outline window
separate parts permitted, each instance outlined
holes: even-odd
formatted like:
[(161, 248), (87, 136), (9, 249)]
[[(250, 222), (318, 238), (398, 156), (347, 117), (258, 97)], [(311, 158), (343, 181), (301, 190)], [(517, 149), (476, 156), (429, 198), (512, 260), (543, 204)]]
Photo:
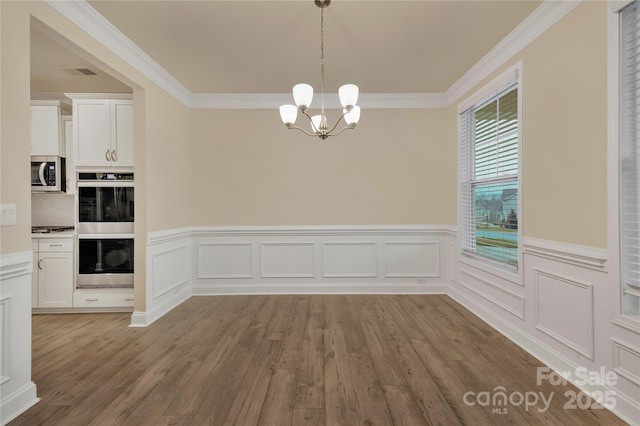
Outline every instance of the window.
[(517, 270), (519, 257), (518, 229), (519, 225), (519, 125), (517, 80), (513, 80), (487, 99), (464, 110), (460, 115), (460, 197), (460, 225), (461, 245), (464, 253), (500, 262)]
[(623, 314), (638, 316), (640, 312), (640, 172), (640, 70), (640, 3), (635, 1), (621, 10), (620, 55), (620, 122), (620, 147), (619, 151), (620, 169), (620, 212), (619, 216), (620, 228), (621, 268)]

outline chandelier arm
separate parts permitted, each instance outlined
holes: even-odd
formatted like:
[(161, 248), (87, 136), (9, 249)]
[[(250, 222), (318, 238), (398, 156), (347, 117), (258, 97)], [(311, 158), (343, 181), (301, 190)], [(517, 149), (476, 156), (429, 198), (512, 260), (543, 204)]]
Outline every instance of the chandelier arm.
[(329, 135), (330, 136), (337, 136), (343, 132), (343, 131), (348, 129), (353, 130), (355, 127), (355, 125), (351, 124), (353, 125), (348, 125), (344, 127), (339, 131), (335, 134)]
[(310, 133), (301, 128), (297, 126), (289, 125), (291, 126), (287, 126), (289, 130), (293, 129), (298, 130), (304, 133), (309, 136), (319, 136), (316, 134)]
[(315, 126), (311, 117), (306, 111), (307, 110), (301, 110), (302, 113), (308, 118), (312, 128), (316, 133), (316, 134), (320, 132)]
[(344, 112), (336, 121), (334, 125), (331, 129), (326, 132), (329, 133), (333, 132), (333, 130), (335, 130), (339, 123), (343, 120), (345, 116), (348, 112)]

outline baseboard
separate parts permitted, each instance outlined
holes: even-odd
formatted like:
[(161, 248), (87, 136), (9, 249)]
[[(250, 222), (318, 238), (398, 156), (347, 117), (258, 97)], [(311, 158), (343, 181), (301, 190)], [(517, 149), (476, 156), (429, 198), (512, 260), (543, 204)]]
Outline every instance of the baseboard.
[(0, 424), (5, 425), (36, 404), (40, 400), (37, 396), (36, 386), (34, 382), (30, 382), (18, 390), (11, 395), (2, 398), (2, 402), (0, 406)]
[(400, 283), (402, 284), (392, 284), (386, 283), (378, 285), (369, 283), (360, 285), (351, 283), (337, 284), (290, 284), (269, 285), (231, 284), (218, 284), (214, 286), (200, 287), (193, 288), (193, 296), (221, 295), (268, 295), (291, 294), (400, 294), (447, 294), (447, 284), (435, 284), (415, 285)]
[[(447, 295), (470, 311), (503, 335), (555, 372), (574, 372), (582, 366), (573, 362), (519, 328), (514, 326), (504, 319), (473, 301), (453, 286), (449, 286)], [(603, 385), (596, 385), (586, 386), (575, 382), (575, 377), (567, 377), (568, 381), (586, 394), (591, 395), (595, 392), (613, 392), (616, 397), (616, 407), (608, 409), (626, 422), (632, 425), (638, 424), (638, 420), (633, 420), (629, 414), (639, 412), (639, 408), (634, 401), (630, 400), (623, 394)]]
[(155, 307), (149, 311), (135, 311), (132, 313), (130, 327), (147, 327), (157, 320), (188, 299), (192, 296), (192, 292), (190, 286), (185, 286), (185, 290), (175, 294), (171, 298), (167, 298), (163, 303)]

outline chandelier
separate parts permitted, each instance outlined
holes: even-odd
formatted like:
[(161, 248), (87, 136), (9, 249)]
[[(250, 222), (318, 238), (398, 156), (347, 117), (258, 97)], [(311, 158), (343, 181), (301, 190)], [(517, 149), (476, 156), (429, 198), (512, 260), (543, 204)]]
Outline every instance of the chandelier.
[[(360, 114), (360, 107), (356, 105), (358, 99), (359, 89), (355, 84), (345, 84), (339, 88), (339, 97), (343, 110), (342, 115), (338, 118), (333, 126), (329, 127), (325, 113), (324, 92), (324, 9), (330, 5), (331, 0), (314, 0), (317, 7), (321, 8), (321, 57), (321, 109), (320, 114), (312, 116), (307, 113), (313, 98), (313, 87), (305, 83), (296, 84), (293, 88), (294, 105), (289, 104), (280, 106), (281, 119), (288, 129), (297, 129), (310, 136), (317, 136), (324, 140), (331, 136), (336, 136), (347, 129), (354, 129), (359, 120)], [(312, 133), (294, 125), (297, 117), (298, 110), (309, 119)], [(339, 124), (343, 119), (346, 125), (334, 133)]]

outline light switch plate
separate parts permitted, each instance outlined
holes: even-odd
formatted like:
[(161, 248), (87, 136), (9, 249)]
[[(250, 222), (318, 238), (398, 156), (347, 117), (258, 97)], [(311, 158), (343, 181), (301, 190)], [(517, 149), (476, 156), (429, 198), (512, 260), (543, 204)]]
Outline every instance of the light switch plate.
[(17, 204), (13, 203), (0, 204), (0, 226), (9, 226), (16, 225), (16, 205)]

